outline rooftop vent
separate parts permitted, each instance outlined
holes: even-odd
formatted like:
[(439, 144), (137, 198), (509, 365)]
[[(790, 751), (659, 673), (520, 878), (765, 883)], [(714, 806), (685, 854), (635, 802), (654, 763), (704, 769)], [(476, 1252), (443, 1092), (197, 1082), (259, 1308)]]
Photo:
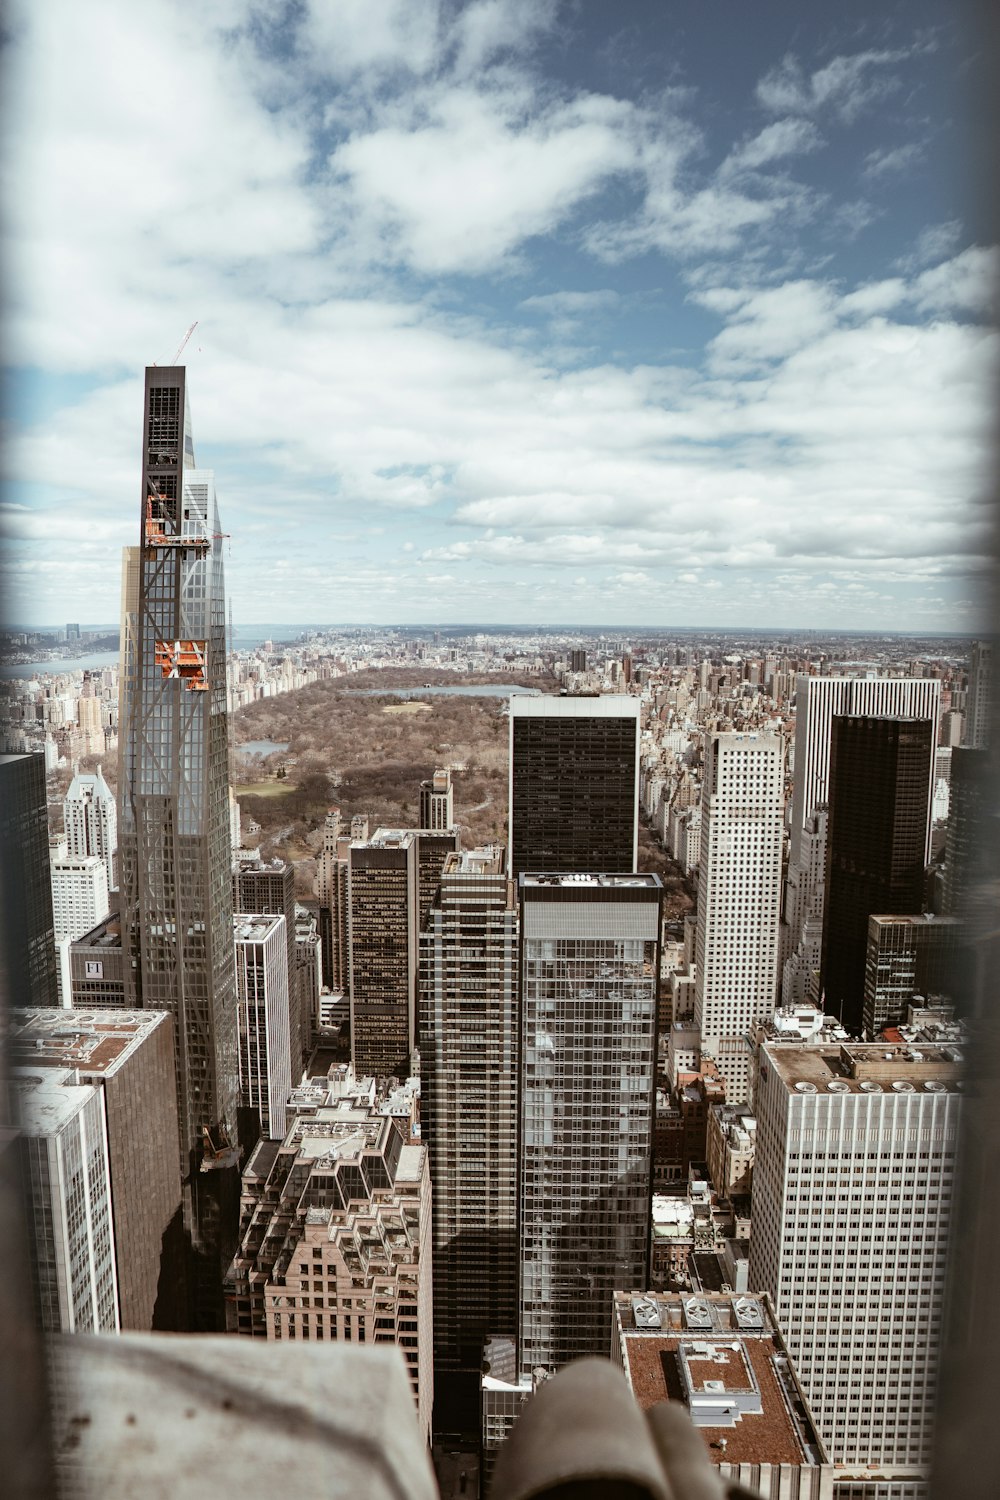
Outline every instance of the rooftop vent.
[(635, 1298), (632, 1303), (633, 1318), (636, 1328), (662, 1328), (662, 1319), (658, 1303), (653, 1298)]
[(833, 1079), (827, 1085), (828, 1091), (841, 1094), (850, 1092), (850, 1085), (845, 1081), (841, 1079)]
[(707, 1300), (691, 1297), (685, 1300), (683, 1304), (684, 1317), (687, 1328), (711, 1328), (712, 1324), (710, 1309)]
[(914, 1084), (907, 1080), (896, 1080), (892, 1082), (892, 1089), (899, 1093), (904, 1093), (915, 1092)]
[(927, 1080), (924, 1085), (925, 1091), (936, 1093), (947, 1093), (947, 1086), (942, 1082), (938, 1080)]
[(809, 1081), (801, 1080), (795, 1083), (796, 1090), (801, 1093), (817, 1093), (817, 1088), (815, 1083)]
[(882, 1092), (881, 1084), (873, 1080), (865, 1080), (859, 1083), (859, 1088), (866, 1093)]

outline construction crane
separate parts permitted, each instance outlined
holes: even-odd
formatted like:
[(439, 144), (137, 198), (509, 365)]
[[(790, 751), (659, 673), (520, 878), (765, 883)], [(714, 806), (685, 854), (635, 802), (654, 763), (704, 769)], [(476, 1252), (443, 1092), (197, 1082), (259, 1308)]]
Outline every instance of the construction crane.
[[(198, 325), (198, 320), (195, 320), (188, 328), (175, 353), (171, 365), (176, 366), (182, 353), (195, 329)], [(159, 367), (155, 361), (151, 364), (153, 368)]]

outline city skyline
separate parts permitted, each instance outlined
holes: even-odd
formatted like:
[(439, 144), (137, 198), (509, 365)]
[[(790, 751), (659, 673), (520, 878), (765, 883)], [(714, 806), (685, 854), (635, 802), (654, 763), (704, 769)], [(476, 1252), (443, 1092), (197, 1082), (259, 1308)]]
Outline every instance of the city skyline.
[[(734, 24), (722, 42), (709, 12), (674, 15), (635, 0), (609, 16), (556, 1), (272, 8), (211, 6), (182, 20), (165, 2), (134, 10), (106, 0), (86, 20), (70, 6), (20, 16), (10, 46), (14, 176), (10, 246), (10, 478), (5, 514), (8, 618), (28, 622), (115, 612), (116, 581), (101, 561), (128, 540), (136, 456), (130, 421), (143, 365), (169, 359), (188, 325), (200, 319), (184, 354), (234, 535), (229, 567), (236, 615), (278, 620), (300, 613), (302, 592), (334, 580), (347, 619), (494, 619), (551, 624), (556, 613), (647, 627), (701, 619), (752, 629), (781, 616), (793, 628), (981, 629), (975, 599), (993, 335), (982, 321), (992, 255), (964, 181), (968, 109), (985, 65), (950, 8), (932, 0), (874, 19), (857, 3), (815, 19), (788, 3)], [(155, 76), (189, 102), (173, 130), (151, 115), (134, 79)], [(115, 61), (99, 39), (116, 34)]]

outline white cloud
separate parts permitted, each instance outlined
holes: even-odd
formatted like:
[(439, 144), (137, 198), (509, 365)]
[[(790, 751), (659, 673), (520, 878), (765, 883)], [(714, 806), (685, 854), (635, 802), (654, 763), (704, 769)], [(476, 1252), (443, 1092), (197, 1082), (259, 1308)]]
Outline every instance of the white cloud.
[(495, 266), (526, 238), (551, 231), (612, 175), (633, 165), (633, 151), (621, 128), (627, 109), (606, 98), (586, 96), (535, 114), (527, 121), (514, 115), (506, 98), (455, 87), (437, 95), (429, 123), (419, 127), (387, 126), (353, 137), (333, 153), (332, 168), (349, 181), (354, 212), (371, 221), (387, 247), (423, 272), (480, 271)]
[(901, 50), (870, 50), (850, 56), (838, 56), (821, 68), (807, 74), (798, 58), (790, 53), (760, 80), (756, 90), (758, 102), (771, 113), (792, 114), (809, 114), (828, 109), (848, 123), (872, 105), (881, 101), (900, 87), (899, 77), (885, 70), (909, 58), (916, 49)]
[(755, 136), (734, 149), (724, 161), (721, 171), (727, 174), (756, 170), (777, 160), (814, 151), (823, 145), (823, 138), (812, 122), (794, 118), (786, 118), (774, 122), (764, 128)]
[(862, 169), (865, 175), (872, 178), (878, 178), (907, 171), (922, 160), (924, 153), (924, 147), (921, 143), (911, 142), (895, 148), (877, 148), (866, 155)]

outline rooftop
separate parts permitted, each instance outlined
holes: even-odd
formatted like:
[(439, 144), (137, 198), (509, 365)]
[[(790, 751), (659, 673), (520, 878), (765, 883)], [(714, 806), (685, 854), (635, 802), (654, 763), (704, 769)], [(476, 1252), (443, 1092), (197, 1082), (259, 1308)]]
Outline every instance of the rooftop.
[(645, 1410), (664, 1400), (679, 1402), (688, 1408), (715, 1464), (762, 1464), (813, 1465), (826, 1461), (767, 1298), (719, 1293), (643, 1295), (615, 1293), (615, 1310), (626, 1376), (640, 1407)]
[(237, 942), (260, 942), (265, 940), (279, 923), (285, 922), (281, 914), (257, 914), (240, 912), (233, 915), (234, 937)]
[(74, 940), (72, 945), (74, 949), (87, 948), (113, 948), (120, 949), (122, 945), (120, 913), (114, 910), (89, 932)]
[(582, 718), (605, 717), (638, 719), (640, 714), (640, 700), (636, 697), (620, 694), (562, 696), (515, 694), (509, 699), (511, 719), (526, 717), (563, 717)]
[(638, 888), (652, 890), (658, 890), (661, 884), (658, 875), (639, 873), (626, 874), (572, 873), (561, 874), (535, 873), (525, 873), (518, 878), (524, 888), (556, 887), (573, 889), (595, 887), (617, 889)]
[(59, 1133), (81, 1112), (97, 1092), (94, 1086), (75, 1082), (71, 1073), (47, 1073), (33, 1074), (24, 1069), (14, 1068), (11, 1080), (15, 1096), (18, 1121), (22, 1134), (28, 1137), (46, 1137)]
[(801, 1093), (868, 1094), (879, 1092), (960, 1092), (962, 1083), (962, 1050), (956, 1045), (899, 1045), (883, 1041), (874, 1043), (836, 1042), (824, 1045), (765, 1043), (762, 1054), (773, 1066), (788, 1090)]
[(31, 1065), (77, 1069), (86, 1074), (114, 1075), (158, 1026), (171, 1024), (166, 1012), (109, 1009), (89, 1010), (69, 1010), (45, 1007), (11, 1011), (8, 1038), (11, 1059), (15, 1066)]

